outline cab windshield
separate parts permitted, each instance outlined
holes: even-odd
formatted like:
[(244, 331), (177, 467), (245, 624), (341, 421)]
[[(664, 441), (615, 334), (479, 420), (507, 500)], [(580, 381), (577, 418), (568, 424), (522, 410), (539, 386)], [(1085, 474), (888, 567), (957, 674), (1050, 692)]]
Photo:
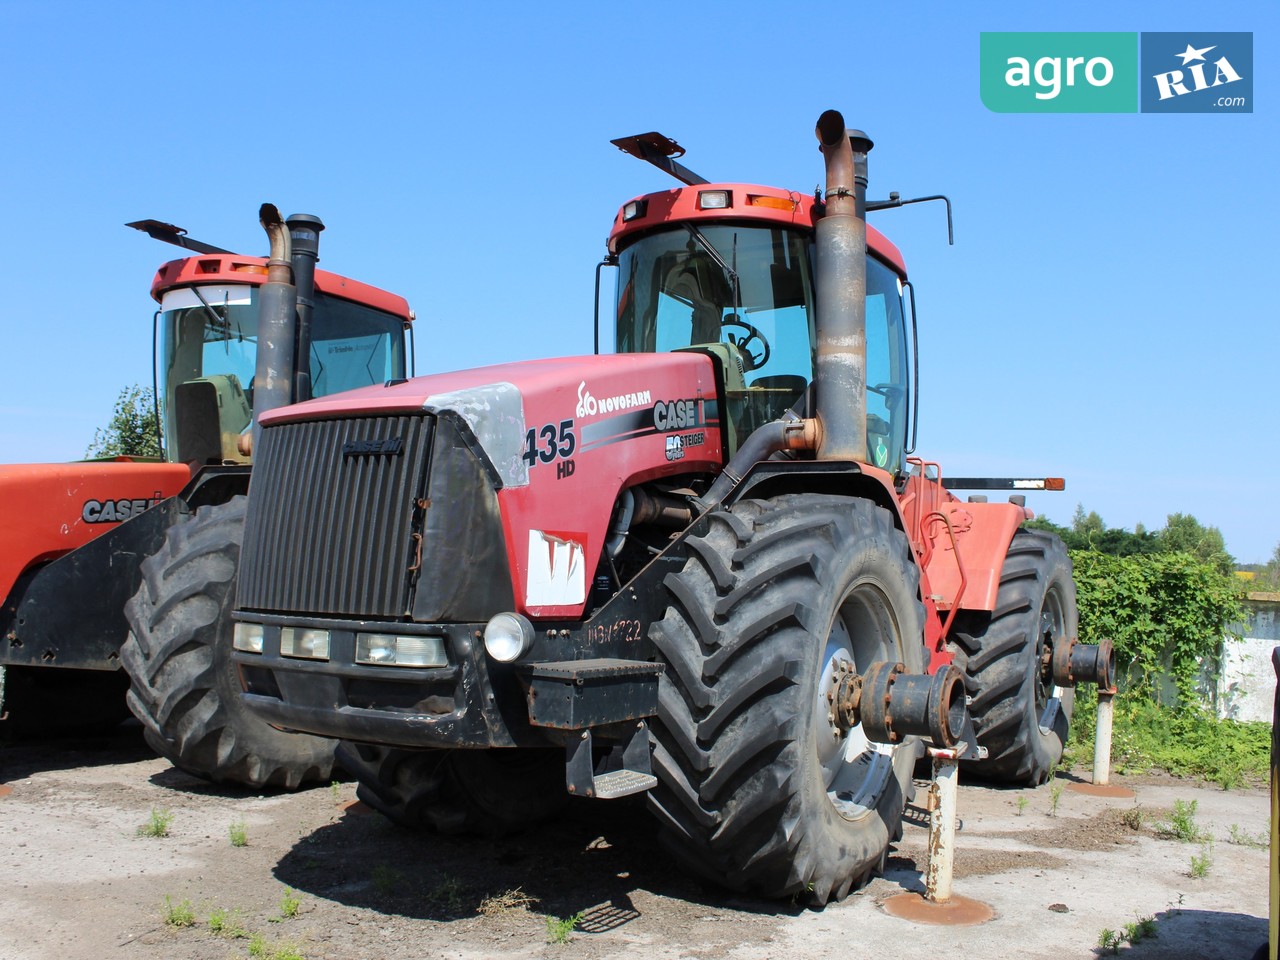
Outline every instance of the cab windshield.
[[(724, 372), (731, 451), (756, 428), (796, 407), (803, 415), (816, 365), (811, 237), (795, 230), (719, 223), (695, 228), (688, 225), (644, 236), (619, 254), (616, 342), (617, 352), (661, 352), (693, 348), (719, 355)], [(870, 256), (867, 264), (868, 461), (896, 473), (902, 469), (906, 436), (907, 356), (900, 282), (895, 272)]]
[[(204, 409), (222, 437), (220, 456), (202, 449), (195, 459), (240, 460), (233, 441), (252, 421), (258, 323), (258, 287), (251, 285), (209, 285), (171, 290), (162, 296), (160, 386), (167, 456), (174, 460), (189, 460), (194, 446), (191, 437), (207, 430), (195, 424)], [(314, 397), (405, 377), (403, 320), (393, 315), (316, 291), (311, 323), (310, 371)], [(214, 398), (212, 407), (201, 398)]]

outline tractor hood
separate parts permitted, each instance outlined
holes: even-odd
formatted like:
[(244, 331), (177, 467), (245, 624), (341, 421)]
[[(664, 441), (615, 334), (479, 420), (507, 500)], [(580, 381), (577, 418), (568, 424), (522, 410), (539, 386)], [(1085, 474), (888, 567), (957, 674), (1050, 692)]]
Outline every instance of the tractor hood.
[[(411, 570), (419, 570), (411, 613), (420, 622), (485, 620), (495, 612), (512, 609), (534, 619), (575, 618), (583, 614), (622, 492), (642, 483), (714, 475), (724, 462), (724, 434), (713, 359), (703, 353), (599, 355), (523, 362), (418, 378), (382, 387), (365, 388), (276, 409), (263, 417), (262, 447), (255, 461), (248, 529), (240, 576), (240, 603), (266, 612), (308, 609), (313, 588), (333, 600), (325, 612), (340, 616), (399, 617), (406, 613)], [(298, 566), (281, 580), (268, 560), (283, 542), (301, 557), (379, 549), (394, 565), (370, 564), (369, 577), (351, 584), (341, 564), (324, 571)], [(425, 494), (414, 494), (422, 462), (428, 463)], [(422, 559), (410, 543), (416, 532)]]
[(263, 427), (290, 422), (413, 413), (454, 414), (467, 422), (505, 488), (526, 487), (532, 466), (623, 440), (683, 427), (688, 403), (717, 398), (713, 363), (706, 355), (687, 353), (588, 356), (527, 361), (414, 378), (403, 382), (358, 389), (273, 410), (261, 417)]

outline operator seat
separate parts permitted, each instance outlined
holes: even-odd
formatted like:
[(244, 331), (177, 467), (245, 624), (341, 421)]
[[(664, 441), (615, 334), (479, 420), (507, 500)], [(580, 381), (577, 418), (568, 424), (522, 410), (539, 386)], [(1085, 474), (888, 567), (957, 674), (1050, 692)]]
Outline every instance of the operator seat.
[(177, 431), (177, 461), (211, 464), (246, 462), (246, 458), (238, 452), (238, 437), (251, 422), (253, 411), (236, 375), (228, 373), (193, 379), (179, 384), (174, 393), (174, 409)]

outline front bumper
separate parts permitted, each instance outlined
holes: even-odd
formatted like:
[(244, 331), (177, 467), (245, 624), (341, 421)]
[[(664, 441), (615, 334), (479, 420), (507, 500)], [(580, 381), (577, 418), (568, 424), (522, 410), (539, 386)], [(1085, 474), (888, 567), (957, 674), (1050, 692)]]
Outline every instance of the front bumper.
[[(503, 747), (545, 745), (546, 740), (529, 726), (523, 690), (514, 672), (487, 659), (483, 645), (483, 624), (424, 624), (335, 621), (256, 615), (243, 619), (265, 626), (262, 654), (234, 651), (232, 658), (240, 674), (244, 702), (251, 712), (276, 727), (333, 738), (415, 748), (444, 747)], [(379, 666), (355, 662), (356, 635), (364, 631), (442, 636), (450, 665), (436, 668)], [(330, 630), (329, 660), (310, 660), (280, 655), (280, 628), (284, 626), (314, 627)]]

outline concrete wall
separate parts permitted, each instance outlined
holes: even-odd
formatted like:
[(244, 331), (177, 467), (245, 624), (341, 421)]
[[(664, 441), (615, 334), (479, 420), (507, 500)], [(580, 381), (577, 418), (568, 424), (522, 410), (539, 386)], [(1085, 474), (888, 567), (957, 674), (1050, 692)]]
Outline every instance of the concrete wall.
[(1216, 699), (1219, 716), (1244, 721), (1272, 722), (1276, 677), (1271, 661), (1272, 650), (1280, 644), (1280, 593), (1249, 593), (1245, 602), (1246, 619), (1240, 630), (1244, 639), (1238, 642), (1229, 639), (1224, 642), (1221, 670), (1217, 679)]

